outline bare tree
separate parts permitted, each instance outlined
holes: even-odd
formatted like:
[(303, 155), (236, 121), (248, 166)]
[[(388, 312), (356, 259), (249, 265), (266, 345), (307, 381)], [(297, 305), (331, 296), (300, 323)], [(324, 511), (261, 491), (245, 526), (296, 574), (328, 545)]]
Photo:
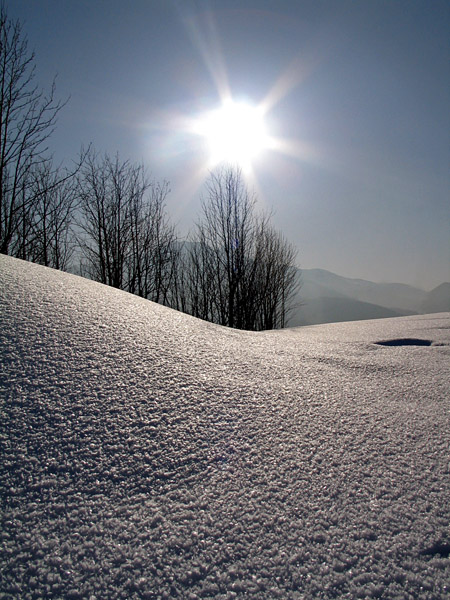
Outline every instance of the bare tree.
[(177, 247), (175, 230), (174, 226), (170, 224), (165, 211), (165, 202), (168, 192), (168, 184), (149, 183), (146, 194), (135, 194), (131, 201), (130, 214), (130, 253), (127, 266), (128, 274), (128, 281), (127, 290), (131, 292), (156, 302), (167, 304), (171, 304), (173, 296), (172, 289), (174, 284), (176, 263), (179, 251)]
[(208, 199), (202, 205), (204, 219), (197, 226), (197, 247), (193, 246), (197, 255), (195, 259), (200, 263), (197, 268), (201, 275), (202, 295), (209, 294), (203, 299), (207, 305), (213, 321), (232, 327), (243, 328), (241, 298), (242, 286), (245, 276), (254, 225), (253, 215), (255, 199), (249, 195), (239, 171), (230, 169), (212, 174), (207, 184)]
[(59, 170), (53, 170), (51, 163), (48, 161), (42, 164), (32, 173), (31, 191), (35, 199), (33, 210), (29, 211), (31, 229), (28, 238), (29, 254), (28, 259), (59, 270), (68, 270), (75, 247), (73, 224), (77, 198), (76, 183), (72, 176), (65, 177), (61, 176)]
[(169, 223), (165, 210), (165, 201), (168, 191), (168, 183), (161, 184), (149, 181), (143, 165), (133, 165), (129, 161), (121, 162), (117, 155), (113, 160), (107, 155), (101, 159), (92, 151), (90, 151), (78, 176), (79, 214), (78, 226), (80, 231), (79, 242), (84, 261), (81, 272), (93, 279), (160, 303), (170, 304), (177, 256), (175, 228)]
[(45, 95), (34, 83), (35, 76), (34, 53), (28, 51), (27, 40), (23, 34), (20, 22), (13, 22), (8, 18), (3, 5), (0, 9), (0, 252), (27, 258), (29, 237), (32, 231), (32, 214), (36, 201), (36, 188), (32, 186), (32, 174), (36, 168), (46, 162), (46, 142), (53, 131), (57, 115), (64, 103), (55, 100), (55, 81), (52, 85), (49, 94)]
[(244, 304), (251, 313), (246, 322), (254, 323), (256, 329), (262, 330), (286, 327), (288, 320), (289, 314), (293, 307), (292, 300), (299, 288), (298, 270), (295, 266), (296, 250), (283, 236), (283, 235), (272, 227), (267, 218), (260, 220), (257, 227), (252, 274), (249, 280), (250, 285), (247, 294), (248, 301)]
[(78, 191), (80, 202), (78, 225), (82, 234), (79, 238), (81, 248), (85, 261), (84, 274), (97, 281), (115, 287), (123, 289), (126, 281), (125, 264), (128, 257), (130, 228), (130, 200), (137, 194), (144, 194), (148, 184), (141, 180), (141, 170), (133, 170), (128, 162), (120, 163), (118, 156), (113, 159), (106, 155), (101, 162), (92, 150), (88, 155), (84, 165), (78, 176)]
[(203, 219), (198, 222), (189, 247), (189, 258), (184, 283), (188, 298), (185, 302), (187, 310), (197, 317), (235, 328), (258, 330), (285, 326), (290, 300), (295, 290), (295, 249), (270, 224), (270, 216), (256, 214), (256, 198), (249, 194), (240, 171), (235, 169), (225, 169), (212, 174), (207, 185), (207, 199), (202, 203)]

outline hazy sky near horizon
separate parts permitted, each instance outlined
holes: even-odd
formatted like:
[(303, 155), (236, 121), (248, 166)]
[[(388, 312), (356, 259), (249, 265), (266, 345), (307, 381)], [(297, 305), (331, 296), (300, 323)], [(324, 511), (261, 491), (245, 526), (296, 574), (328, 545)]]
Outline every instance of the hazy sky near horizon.
[(282, 142), (280, 150), (266, 150), (254, 162), (248, 185), (256, 190), (260, 207), (273, 209), (275, 225), (298, 247), (298, 266), (305, 268), (323, 268), (350, 277), (408, 283), (428, 289), (450, 279), (450, 47), (450, 4), (445, 0), (203, 0), (5, 0), (8, 16), (21, 19), (31, 49), (36, 50), (37, 82), (46, 89), (57, 73), (57, 97), (70, 97), (49, 144), (59, 162), (75, 159), (82, 145), (145, 164), (154, 179), (170, 181), (168, 211), (184, 235), (199, 214), (201, 193), (208, 173), (208, 153), (203, 139), (187, 130), (186, 123), (219, 106), (225, 89), (236, 100), (265, 105), (268, 133)]

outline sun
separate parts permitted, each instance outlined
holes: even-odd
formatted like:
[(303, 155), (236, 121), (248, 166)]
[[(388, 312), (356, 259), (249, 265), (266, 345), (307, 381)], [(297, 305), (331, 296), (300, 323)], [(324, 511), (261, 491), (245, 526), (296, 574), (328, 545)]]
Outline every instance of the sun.
[(261, 108), (247, 103), (227, 100), (218, 108), (209, 112), (198, 120), (195, 128), (197, 133), (205, 138), (207, 144), (210, 160), (210, 167), (223, 163), (227, 163), (238, 166), (244, 170), (251, 169), (252, 164), (261, 153), (270, 146), (270, 139), (264, 119), (264, 113)]

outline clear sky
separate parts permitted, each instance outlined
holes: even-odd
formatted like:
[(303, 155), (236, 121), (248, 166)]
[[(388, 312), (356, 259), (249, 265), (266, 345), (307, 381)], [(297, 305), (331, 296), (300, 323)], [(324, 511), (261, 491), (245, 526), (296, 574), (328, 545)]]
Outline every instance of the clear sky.
[(203, 138), (192, 130), (192, 123), (220, 105), (225, 95), (264, 108), (265, 127), (275, 144), (258, 154), (248, 175), (249, 186), (256, 190), (260, 206), (274, 210), (273, 222), (299, 248), (298, 265), (304, 268), (324, 268), (346, 276), (408, 283), (429, 289), (450, 278), (450, 3), (446, 0), (177, 0), (5, 0), (8, 15), (23, 21), (31, 49), (35, 49), (38, 81), (45, 89), (57, 73), (57, 96), (71, 99), (62, 112), (50, 144), (57, 159), (69, 162), (91, 141), (98, 152), (119, 153), (121, 158), (144, 163), (156, 181), (169, 180), (168, 211), (184, 234), (199, 214), (201, 190), (208, 171), (208, 148)]

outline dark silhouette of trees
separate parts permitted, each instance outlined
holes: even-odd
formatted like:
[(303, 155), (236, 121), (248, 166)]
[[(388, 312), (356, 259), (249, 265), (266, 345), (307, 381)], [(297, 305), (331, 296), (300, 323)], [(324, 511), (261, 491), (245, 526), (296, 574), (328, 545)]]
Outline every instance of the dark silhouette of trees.
[[(117, 156), (114, 162), (107, 155), (101, 163), (91, 150), (78, 177), (78, 193), (80, 201), (80, 217), (78, 224), (84, 235), (79, 236), (80, 246), (85, 261), (83, 265), (83, 274), (96, 281), (121, 289), (125, 288), (125, 260), (128, 249), (130, 200), (134, 194), (145, 193), (146, 184), (139, 179), (140, 172), (128, 174), (128, 163), (120, 164)], [(139, 190), (132, 188), (139, 185)], [(130, 181), (129, 175), (133, 176)]]
[(298, 271), (295, 266), (296, 251), (292, 244), (288, 243), (281, 233), (272, 227), (268, 219), (261, 219), (256, 234), (255, 252), (253, 263), (253, 272), (248, 288), (246, 305), (250, 314), (247, 318), (247, 322), (254, 323), (254, 329), (261, 330), (285, 327), (288, 321), (289, 314), (293, 307), (292, 301), (299, 287)]
[(0, 252), (24, 258), (30, 258), (30, 246), (33, 242), (33, 213), (37, 199), (42, 191), (41, 187), (32, 185), (35, 171), (46, 164), (46, 142), (53, 131), (57, 115), (64, 103), (55, 100), (55, 82), (51, 88), (49, 94), (45, 95), (34, 83), (35, 72), (34, 53), (28, 53), (27, 40), (23, 35), (20, 22), (12, 22), (7, 16), (5, 9), (1, 6), (0, 11)]
[(239, 170), (230, 168), (211, 174), (207, 187), (207, 199), (202, 203), (203, 219), (198, 222), (182, 264), (183, 271), (179, 287), (184, 291), (180, 303), (182, 309), (200, 318), (234, 328), (256, 330), (277, 328), (285, 326), (291, 300), (297, 285), (296, 271), (294, 264), (296, 253), (293, 247), (271, 225), (269, 216), (256, 214), (256, 199), (250, 195)]
[(170, 222), (165, 209), (165, 201), (169, 190), (166, 182), (162, 184), (151, 182), (145, 195), (141, 194), (135, 194), (131, 202), (130, 219), (130, 252), (127, 266), (128, 276), (127, 291), (159, 303), (170, 305), (173, 294), (173, 288), (179, 251), (175, 229)]
[(134, 165), (127, 161), (121, 162), (118, 156), (113, 159), (107, 155), (101, 160), (93, 151), (89, 151), (78, 177), (79, 217), (78, 221), (79, 243), (83, 258), (81, 273), (95, 280), (158, 302), (167, 303), (174, 274), (177, 249), (174, 227), (170, 224), (165, 211), (165, 202), (169, 185), (150, 182), (142, 165)]
[(29, 255), (27, 259), (49, 267), (61, 270), (68, 270), (75, 251), (76, 243), (73, 226), (74, 214), (77, 203), (77, 196), (76, 183), (71, 174), (66, 178), (61, 178), (60, 170), (54, 170), (50, 161), (46, 161), (32, 173), (30, 185), (32, 195), (35, 200), (29, 212), (29, 218), (31, 226), (30, 233), (28, 237), (28, 249)]

